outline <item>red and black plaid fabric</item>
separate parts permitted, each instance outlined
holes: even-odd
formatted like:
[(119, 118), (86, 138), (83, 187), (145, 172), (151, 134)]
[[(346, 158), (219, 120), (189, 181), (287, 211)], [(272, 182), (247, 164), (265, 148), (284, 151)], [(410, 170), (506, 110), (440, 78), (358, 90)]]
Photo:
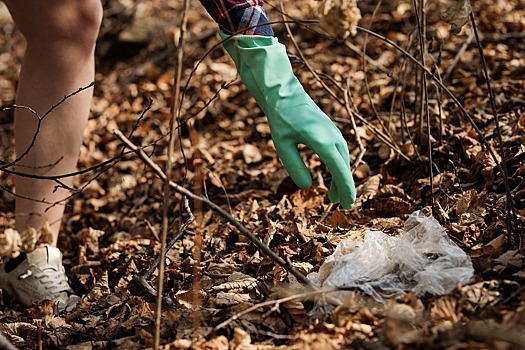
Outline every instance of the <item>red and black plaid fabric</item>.
[(200, 0), (203, 5), (212, 17), (219, 25), (220, 29), (228, 33), (233, 33), (247, 35), (258, 35), (273, 36), (274, 34), (268, 22), (269, 22), (263, 8), (263, 0), (253, 0), (249, 1), (233, 0)]

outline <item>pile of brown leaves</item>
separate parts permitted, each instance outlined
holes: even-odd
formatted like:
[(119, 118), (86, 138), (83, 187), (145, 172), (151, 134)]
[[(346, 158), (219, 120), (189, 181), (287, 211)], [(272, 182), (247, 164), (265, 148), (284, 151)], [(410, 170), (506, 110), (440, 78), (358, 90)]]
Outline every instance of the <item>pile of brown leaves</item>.
[[(525, 345), (525, 253), (506, 246), (508, 210), (502, 174), (477, 133), (443, 91), (429, 82), (428, 93), (433, 152), (433, 177), (431, 182), (425, 127), (420, 112), (421, 75), (415, 65), (383, 41), (359, 33), (343, 42), (325, 35), (318, 25), (290, 25), (298, 46), (293, 46), (282, 23), (273, 26), (280, 40), (287, 43), (296, 73), (315, 101), (336, 121), (350, 145), (353, 160), (359, 155), (358, 138), (367, 152), (354, 171), (359, 195), (355, 210), (347, 211), (331, 206), (327, 198), (328, 173), (317, 157), (304, 147), (302, 154), (313, 175), (315, 186), (306, 192), (297, 189), (280, 164), (273, 147), (265, 117), (236, 76), (235, 67), (218, 44), (217, 29), (198, 3), (192, 4), (189, 13), (183, 77), (186, 87), (180, 116), (189, 122), (181, 127), (175, 160), (174, 180), (192, 190), (201, 177), (205, 196), (223, 207), (265, 243), (305, 274), (316, 270), (342, 239), (361, 239), (367, 228), (398, 235), (408, 214), (417, 209), (433, 212), (453, 240), (471, 256), (477, 271), (473, 283), (445, 296), (406, 297), (381, 305), (355, 291), (337, 307), (323, 306), (318, 296), (310, 295), (280, 266), (262, 254), (231, 225), (207, 208), (194, 212), (198, 219), (167, 255), (161, 339), (166, 349), (330, 349), (334, 348), (517, 349)], [(114, 163), (77, 177), (76, 184), (82, 190), (70, 202), (59, 244), (74, 289), (84, 299), (72, 313), (57, 314), (49, 302), (23, 310), (5, 293), (0, 311), (0, 329), (20, 348), (106, 349), (150, 348), (153, 344), (155, 299), (134, 277), (144, 275), (159, 254), (164, 184), (133, 154), (121, 155), (122, 145), (111, 132), (118, 128), (144, 149), (161, 167), (165, 166), (176, 40), (182, 5), (178, 0), (141, 2), (106, 1), (106, 17), (101, 31), (94, 102), (78, 168), (84, 169), (116, 156)], [(525, 9), (518, 0), (484, 1), (472, 3), (491, 76), (510, 185), (518, 220), (524, 223), (525, 60), (523, 40)], [(456, 96), (470, 114), (495, 153), (501, 157), (496, 126), (471, 26), (467, 24), (456, 37), (441, 19), (438, 2), (429, 1), (427, 12), (426, 64)], [(361, 25), (381, 34), (418, 57), (414, 15), (411, 2), (395, 1), (382, 4), (373, 18), (375, 2), (360, 1)], [(0, 63), (2, 106), (12, 105), (23, 44), (22, 37), (10, 22), (1, 16)], [(319, 4), (313, 0), (286, 5), (284, 11), (294, 18), (315, 19)], [(2, 112), (2, 160), (13, 158), (12, 114)], [(173, 195), (169, 235), (175, 235), (187, 218), (179, 195)], [(5, 191), (0, 196), (0, 223), (5, 230), (13, 226), (13, 197)], [(335, 96), (328, 93), (299, 58), (299, 50)], [(345, 104), (345, 88), (357, 126), (354, 130)], [(197, 267), (194, 249), (201, 236), (203, 251)], [(271, 20), (281, 20), (279, 11), (266, 4)], [(2, 186), (12, 188), (11, 178), (1, 173)], [(361, 54), (366, 40), (366, 68)]]

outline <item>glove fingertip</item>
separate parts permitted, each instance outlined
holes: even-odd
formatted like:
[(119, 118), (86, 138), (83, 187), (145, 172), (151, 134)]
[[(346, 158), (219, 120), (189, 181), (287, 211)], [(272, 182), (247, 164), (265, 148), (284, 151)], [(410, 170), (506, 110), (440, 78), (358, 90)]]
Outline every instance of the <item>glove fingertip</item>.
[(351, 192), (346, 196), (341, 196), (341, 204), (344, 209), (352, 209), (354, 206), (356, 200), (356, 196), (355, 192)]
[(311, 176), (308, 171), (306, 173), (301, 171), (302, 172), (296, 171), (297, 172), (292, 171), (291, 170), (290, 175), (295, 184), (300, 188), (304, 190), (309, 189), (312, 185), (312, 180)]
[(341, 202), (341, 206), (345, 209), (349, 210), (353, 208), (354, 206), (354, 202)]
[(340, 202), (340, 199), (339, 192), (335, 183), (332, 183), (329, 190), (329, 198), (332, 203), (336, 204)]

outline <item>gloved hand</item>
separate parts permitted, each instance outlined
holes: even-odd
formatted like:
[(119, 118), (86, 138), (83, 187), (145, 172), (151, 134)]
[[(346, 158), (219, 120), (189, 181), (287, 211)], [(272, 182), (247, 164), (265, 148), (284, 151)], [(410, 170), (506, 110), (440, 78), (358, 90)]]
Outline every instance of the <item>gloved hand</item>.
[(356, 198), (354, 181), (351, 173), (348, 147), (340, 131), (312, 100), (306, 92), (294, 74), (284, 46), (274, 37), (251, 35), (238, 35), (231, 37), (224, 32), (220, 32), (221, 37), (226, 40), (223, 45), (235, 63), (243, 82), (267, 117), (275, 147), (284, 166), (295, 183), (304, 190), (312, 186), (312, 178), (297, 149), (297, 144), (304, 144), (316, 153), (327, 167), (333, 178), (329, 193), (330, 200), (335, 203), (341, 203), (346, 210), (352, 208)]

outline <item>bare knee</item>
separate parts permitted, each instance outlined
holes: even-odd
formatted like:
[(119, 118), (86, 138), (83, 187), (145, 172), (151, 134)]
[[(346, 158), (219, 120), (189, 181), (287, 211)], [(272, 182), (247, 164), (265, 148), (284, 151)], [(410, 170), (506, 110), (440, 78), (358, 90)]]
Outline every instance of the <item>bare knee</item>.
[(94, 48), (102, 19), (102, 6), (100, 0), (69, 0), (53, 1), (31, 0), (22, 1), (14, 0), (7, 0), (6, 2), (18, 27), (24, 35), (29, 45), (40, 45), (66, 44), (70, 47), (76, 47), (87, 52), (91, 53)]

